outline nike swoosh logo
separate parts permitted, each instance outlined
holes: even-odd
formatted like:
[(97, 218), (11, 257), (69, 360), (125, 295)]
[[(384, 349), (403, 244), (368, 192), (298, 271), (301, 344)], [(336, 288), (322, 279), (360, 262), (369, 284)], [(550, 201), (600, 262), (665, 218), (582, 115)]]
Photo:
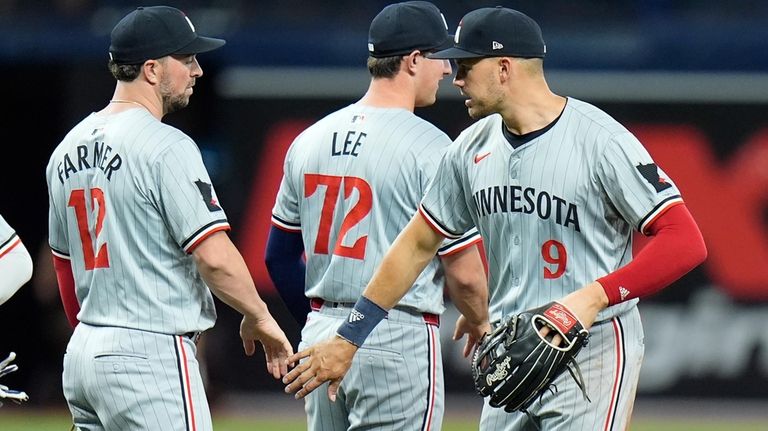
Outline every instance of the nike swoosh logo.
[(476, 164), (483, 160), (484, 158), (488, 157), (491, 153), (492, 152), (488, 152), (486, 153), (481, 155), (479, 154), (475, 155), (474, 159), (474, 163)]

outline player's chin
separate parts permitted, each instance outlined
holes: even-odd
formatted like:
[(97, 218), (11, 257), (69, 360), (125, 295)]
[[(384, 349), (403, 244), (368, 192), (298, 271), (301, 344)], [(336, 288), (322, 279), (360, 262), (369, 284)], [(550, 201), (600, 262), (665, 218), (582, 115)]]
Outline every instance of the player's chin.
[(430, 106), (436, 103), (437, 98), (436, 93), (426, 97), (422, 98), (416, 101), (415, 106), (418, 107), (425, 107)]
[(182, 97), (175, 97), (164, 102), (165, 108), (164, 110), (166, 114), (178, 111), (186, 107), (189, 103), (189, 97), (184, 96)]
[(489, 113), (475, 106), (467, 106), (468, 113), (470, 117), (471, 118), (475, 120), (486, 117)]

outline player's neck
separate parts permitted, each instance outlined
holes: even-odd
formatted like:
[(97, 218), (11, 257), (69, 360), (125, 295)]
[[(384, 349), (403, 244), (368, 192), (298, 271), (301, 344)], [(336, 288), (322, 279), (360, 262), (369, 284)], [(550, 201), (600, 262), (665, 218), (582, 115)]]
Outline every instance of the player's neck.
[(357, 103), (367, 106), (383, 108), (398, 108), (407, 110), (413, 113), (415, 105), (415, 97), (408, 87), (402, 85), (395, 79), (373, 79), (365, 95)]
[(506, 97), (507, 102), (500, 113), (508, 130), (517, 135), (523, 135), (543, 128), (559, 117), (565, 107), (567, 99), (563, 97), (550, 92), (545, 93), (540, 93), (533, 97)]
[(162, 106), (158, 106), (158, 101), (153, 98), (147, 97), (139, 91), (132, 91), (133, 89), (118, 85), (115, 90), (112, 97), (107, 105), (102, 112), (109, 113), (118, 113), (130, 109), (145, 109), (157, 119), (162, 121), (163, 113)]

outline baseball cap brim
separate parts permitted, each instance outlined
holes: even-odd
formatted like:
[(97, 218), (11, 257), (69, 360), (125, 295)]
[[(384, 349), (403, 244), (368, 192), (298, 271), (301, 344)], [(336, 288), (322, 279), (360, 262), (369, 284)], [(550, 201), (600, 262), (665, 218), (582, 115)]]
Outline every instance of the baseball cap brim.
[(484, 54), (480, 54), (469, 51), (455, 47), (452, 47), (428, 54), (427, 57), (433, 59), (455, 59), (470, 58), (484, 57), (488, 56)]
[(435, 47), (431, 48), (431, 53), (426, 55), (430, 58), (431, 58), (431, 54), (435, 54), (434, 53), (443, 51), (452, 47), (454, 42), (453, 41), (454, 36), (451, 34), (449, 34), (445, 41), (441, 44)]
[(185, 55), (197, 54), (214, 50), (224, 45), (226, 41), (222, 39), (201, 36), (197, 36), (194, 40), (187, 45), (173, 52), (172, 54)]

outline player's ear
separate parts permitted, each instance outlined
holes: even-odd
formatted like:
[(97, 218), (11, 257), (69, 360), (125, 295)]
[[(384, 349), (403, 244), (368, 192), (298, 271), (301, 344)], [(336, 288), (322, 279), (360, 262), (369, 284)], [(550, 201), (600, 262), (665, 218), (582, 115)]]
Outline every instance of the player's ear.
[(415, 74), (418, 62), (423, 61), (422, 54), (420, 50), (414, 50), (408, 55), (403, 57), (404, 61), (404, 66), (403, 64), (404, 69), (411, 75)]
[(161, 62), (155, 59), (151, 59), (144, 62), (142, 66), (142, 70), (148, 82), (152, 84), (158, 84), (160, 81), (160, 75)]
[(513, 67), (512, 59), (508, 57), (497, 57), (497, 64), (499, 76), (500, 81), (503, 83), (510, 79), (514, 72)]

